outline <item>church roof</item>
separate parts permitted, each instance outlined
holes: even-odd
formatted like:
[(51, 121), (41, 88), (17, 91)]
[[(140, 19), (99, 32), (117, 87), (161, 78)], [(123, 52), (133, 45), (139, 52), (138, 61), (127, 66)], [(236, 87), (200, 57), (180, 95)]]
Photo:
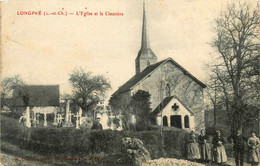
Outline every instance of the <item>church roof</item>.
[(168, 58), (159, 62), (149, 66), (145, 68), (142, 72), (135, 75), (122, 86), (112, 95), (122, 93), (128, 91), (132, 88), (143, 79), (145, 78), (154, 71), (160, 67), (158, 66), (160, 66), (169, 61), (178, 67), (183, 71), (185, 75), (187, 75), (191, 78), (201, 86), (204, 88), (207, 86), (204, 84), (196, 78), (181, 66), (175, 61), (171, 58)]
[(164, 109), (173, 98), (177, 99), (185, 108), (186, 109), (192, 114), (190, 115), (194, 115), (194, 113), (182, 102), (180, 100), (177, 96), (169, 96), (171, 97), (166, 97), (154, 110), (151, 114), (151, 115), (156, 116)]

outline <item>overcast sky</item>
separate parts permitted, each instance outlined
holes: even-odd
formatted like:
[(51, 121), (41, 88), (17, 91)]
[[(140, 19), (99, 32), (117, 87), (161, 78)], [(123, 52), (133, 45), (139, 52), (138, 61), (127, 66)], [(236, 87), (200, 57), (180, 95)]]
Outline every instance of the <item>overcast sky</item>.
[[(107, 95), (112, 93), (135, 74), (135, 59), (140, 48), (141, 44), (142, 10), (142, 1), (138, 0), (129, 1), (127, 0), (106, 0), (108, 1), (94, 0), (89, 1), (83, 0), (10, 0), (2, 3), (2, 76), (5, 77), (20, 74), (25, 81), (29, 84), (59, 84), (60, 88), (61, 94), (70, 93), (71, 89), (68, 81), (69, 75), (75, 67), (81, 67), (96, 74), (102, 74), (110, 80), (113, 89)], [(221, 8), (224, 8), (229, 0), (218, 0), (214, 1), (210, 0), (161, 0), (157, 1), (146, 1), (146, 10), (148, 29), (151, 47), (159, 61), (171, 57), (187, 70), (204, 83), (207, 78), (207, 74), (203, 67), (205, 63), (210, 62), (212, 50), (209, 45), (214, 34), (212, 30), (214, 19), (218, 14)], [(56, 12), (61, 11), (74, 13), (78, 11), (99, 12), (118, 12), (123, 13), (123, 16), (82, 16), (70, 15), (66, 16), (58, 15), (45, 16), (41, 15), (32, 16), (24, 15), (17, 15), (17, 12), (30, 11), (39, 11), (43, 12)], [(256, 4), (257, 0), (250, 1)]]

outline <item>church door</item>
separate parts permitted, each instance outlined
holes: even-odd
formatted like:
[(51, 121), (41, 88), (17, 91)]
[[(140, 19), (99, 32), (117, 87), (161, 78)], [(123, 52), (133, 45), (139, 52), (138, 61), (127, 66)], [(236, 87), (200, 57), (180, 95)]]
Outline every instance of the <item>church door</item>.
[(172, 115), (170, 118), (171, 123), (171, 127), (182, 128), (181, 117), (181, 115)]

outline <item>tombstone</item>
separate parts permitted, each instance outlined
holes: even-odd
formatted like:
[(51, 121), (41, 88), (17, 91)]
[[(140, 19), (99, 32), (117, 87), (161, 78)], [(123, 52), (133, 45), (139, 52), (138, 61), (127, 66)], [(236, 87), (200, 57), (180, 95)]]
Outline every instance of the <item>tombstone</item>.
[(28, 105), (26, 108), (26, 127), (30, 128), (31, 126), (30, 112), (30, 108)]
[(40, 115), (36, 113), (36, 125), (39, 125), (39, 120), (40, 122), (39, 118), (40, 120)]
[(79, 124), (81, 127), (82, 123), (82, 110), (80, 106), (79, 108)]
[(48, 114), (44, 113), (44, 125), (42, 125), (46, 127), (47, 125), (47, 115)]
[(69, 112), (69, 123), (73, 122), (72, 121), (72, 114), (70, 110)]
[(67, 100), (66, 107), (66, 117), (65, 122), (69, 122), (69, 118), (70, 106), (70, 100)]
[(55, 125), (56, 127), (57, 123), (57, 114), (58, 113), (54, 112), (54, 121), (53, 125)]
[(58, 122), (58, 127), (61, 127), (62, 125), (62, 119), (63, 119), (61, 114), (58, 114), (57, 121), (58, 121), (57, 124)]

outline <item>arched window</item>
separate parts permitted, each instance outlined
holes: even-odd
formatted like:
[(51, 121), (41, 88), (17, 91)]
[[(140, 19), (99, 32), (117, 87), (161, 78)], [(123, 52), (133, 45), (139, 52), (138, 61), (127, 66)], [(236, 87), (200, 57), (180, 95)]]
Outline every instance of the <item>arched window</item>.
[(166, 95), (167, 97), (171, 96), (171, 93), (170, 86), (171, 85), (167, 84), (165, 89), (166, 91)]
[(167, 116), (164, 116), (163, 119), (163, 126), (168, 126), (168, 120)]
[(185, 128), (190, 128), (189, 121), (189, 116), (187, 114), (184, 118), (184, 124)]

